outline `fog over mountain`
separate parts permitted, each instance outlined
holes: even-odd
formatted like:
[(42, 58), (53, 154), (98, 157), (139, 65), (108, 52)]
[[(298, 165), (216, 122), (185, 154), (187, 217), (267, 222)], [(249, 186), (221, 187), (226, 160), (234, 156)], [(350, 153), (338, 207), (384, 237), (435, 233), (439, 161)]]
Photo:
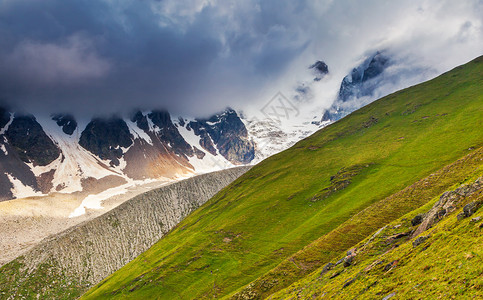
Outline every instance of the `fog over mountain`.
[(350, 70), (374, 51), (383, 50), (390, 54), (394, 62), (390, 71), (406, 74), (391, 86), (381, 87), (380, 94), (427, 79), (480, 55), (483, 48), (483, 2), (478, 0), (468, 1), (325, 1), (251, 0), (243, 1), (193, 0), (187, 1), (165, 0), (161, 1), (107, 0), (91, 1), (35, 0), (5, 0), (0, 2), (0, 98), (3, 103), (25, 111), (47, 112), (71, 112), (78, 115), (125, 113), (137, 108), (145, 109), (164, 108), (176, 114), (206, 116), (230, 106), (236, 109), (259, 108), (278, 91), (290, 95), (299, 83), (312, 77), (307, 70), (316, 60), (324, 60), (330, 70), (328, 78), (312, 90), (311, 101), (316, 105), (328, 108), (336, 98), (341, 80)]

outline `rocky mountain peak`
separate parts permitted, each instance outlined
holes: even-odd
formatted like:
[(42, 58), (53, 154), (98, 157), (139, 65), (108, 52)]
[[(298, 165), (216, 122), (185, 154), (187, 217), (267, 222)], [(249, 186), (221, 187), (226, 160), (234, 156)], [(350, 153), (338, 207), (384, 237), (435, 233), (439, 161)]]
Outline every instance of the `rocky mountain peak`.
[(80, 137), (79, 144), (83, 147), (102, 159), (106, 159), (111, 161), (111, 165), (118, 166), (120, 164), (119, 160), (123, 154), (123, 150), (120, 148), (126, 148), (132, 145), (132, 140), (133, 138), (125, 121), (118, 117), (112, 117), (108, 119), (94, 118), (86, 127)]
[(387, 68), (390, 61), (389, 57), (385, 56), (385, 55), (378, 51), (372, 58), (369, 63), (367, 67), (364, 71), (362, 79), (363, 82), (378, 76), (378, 75), (382, 74), (385, 69)]
[(198, 119), (190, 122), (187, 126), (192, 129), (196, 135), (200, 136), (200, 144), (202, 148), (214, 155), (217, 155), (216, 147), (220, 154), (229, 161), (235, 164), (242, 164), (251, 162), (255, 156), (255, 149), (254, 142), (248, 139), (248, 131), (235, 110), (228, 108), (224, 112), (214, 115), (207, 119)]
[(320, 81), (323, 77), (329, 73), (329, 70), (327, 64), (323, 61), (319, 61), (321, 60), (317, 61), (308, 68), (311, 69), (315, 72), (316, 76), (314, 79), (314, 81)]
[(33, 115), (23, 115), (15, 114), (14, 118), (5, 134), (9, 143), (16, 151), (22, 161), (36, 165), (44, 166), (47, 165), (59, 157), (60, 153), (61, 153), (59, 149), (47, 135), (42, 128)]
[(350, 74), (343, 78), (339, 92), (338, 100), (345, 102), (352, 98), (359, 98), (365, 96), (371, 96), (373, 93), (376, 87), (368, 82), (372, 79), (377, 77), (383, 73), (390, 63), (390, 59), (380, 51), (378, 51), (369, 57), (361, 64), (352, 70)]
[(320, 122), (335, 121), (341, 118), (364, 105), (368, 103), (366, 98), (366, 102), (357, 100), (364, 97), (373, 97), (376, 90), (384, 79), (384, 72), (391, 63), (390, 57), (386, 55), (384, 51), (377, 51), (366, 59), (359, 65), (351, 70), (351, 72), (347, 75), (342, 80), (337, 98), (329, 109), (325, 111)]
[(138, 128), (143, 129), (141, 130), (148, 131), (149, 129), (149, 125), (147, 119), (147, 118), (141, 111), (137, 111), (131, 116), (130, 120), (138, 126)]
[(155, 110), (148, 114), (148, 117), (152, 120), (153, 124), (157, 126), (159, 128), (161, 128), (172, 125), (171, 117), (168, 111), (162, 110)]
[(154, 111), (148, 114), (148, 116), (156, 128), (154, 129), (157, 133), (158, 138), (165, 144), (173, 150), (175, 154), (182, 155), (193, 156), (193, 150), (190, 144), (185, 141), (172, 121), (169, 112), (165, 111)]
[(75, 119), (72, 115), (68, 114), (56, 114), (52, 115), (52, 120), (56, 121), (57, 125), (60, 126), (65, 134), (71, 135), (73, 134), (77, 127), (77, 123)]

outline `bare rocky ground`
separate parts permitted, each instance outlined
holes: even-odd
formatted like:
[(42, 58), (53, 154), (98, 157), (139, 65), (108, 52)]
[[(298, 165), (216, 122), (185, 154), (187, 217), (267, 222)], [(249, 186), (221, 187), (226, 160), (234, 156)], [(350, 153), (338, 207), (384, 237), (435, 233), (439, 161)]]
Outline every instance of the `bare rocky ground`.
[(146, 192), (172, 183), (167, 181), (158, 181), (132, 187), (124, 194), (113, 196), (107, 199), (102, 202), (103, 209), (96, 210), (88, 209), (84, 215), (69, 219), (69, 215), (80, 205), (82, 201), (87, 195), (87, 193), (79, 194), (65, 194), (57, 193), (42, 197), (36, 197), (0, 202), (0, 266), (21, 255), (36, 245), (42, 240), (48, 236), (55, 235), (71, 227), (94, 218), (107, 212), (128, 200), (138, 195)]

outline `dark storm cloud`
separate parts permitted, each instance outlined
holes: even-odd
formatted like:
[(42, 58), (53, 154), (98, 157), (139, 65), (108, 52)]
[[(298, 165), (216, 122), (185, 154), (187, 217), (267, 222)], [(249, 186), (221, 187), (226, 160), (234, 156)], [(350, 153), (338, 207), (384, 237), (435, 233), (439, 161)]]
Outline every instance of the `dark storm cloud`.
[[(264, 19), (259, 25), (264, 37), (260, 41), (260, 34), (247, 31), (243, 28), (230, 28), (229, 18), (220, 18), (216, 7), (209, 5), (196, 12), (186, 24), (179, 20), (172, 20), (170, 24), (162, 24), (170, 17), (155, 8), (162, 2), (150, 1), (70, 1), (60, 0), (34, 1), (21, 0), (0, 2), (0, 96), (9, 103), (28, 110), (70, 110), (91, 112), (125, 110), (138, 106), (142, 108), (164, 107), (178, 110), (204, 102), (211, 106), (229, 105), (213, 97), (218, 86), (222, 91), (230, 84), (227, 80), (240, 81), (243, 75), (251, 79), (234, 84), (240, 87), (244, 84), (259, 85), (253, 76), (267, 77), (280, 72), (301, 49), (303, 45), (283, 44), (284, 32), (273, 28), (272, 22)], [(238, 27), (244, 20), (238, 20)]]
[(174, 100), (180, 89), (184, 88), (187, 80), (195, 80), (217, 54), (219, 42), (212, 37), (208, 36), (198, 27), (181, 34), (166, 28), (161, 28), (156, 22), (157, 18), (145, 2), (133, 2), (127, 5), (119, 12), (115, 6), (99, 1), (17, 1), (3, 3), (0, 12), (1, 28), (4, 38), (1, 47), (1, 58), (0, 89), (2, 96), (12, 103), (35, 108), (96, 111), (101, 110), (113, 111), (122, 106), (149, 105), (169, 106), (168, 99)]
[(0, 99), (18, 108), (38, 112), (64, 111), (87, 115), (101, 113), (126, 112), (136, 107), (144, 109), (161, 108), (193, 115), (207, 114), (227, 106), (242, 106), (246, 103), (266, 100), (262, 91), (273, 93), (308, 74), (307, 67), (317, 59), (325, 59), (333, 73), (334, 87), (363, 53), (375, 48), (390, 48), (401, 56), (417, 58), (419, 65), (428, 65), (440, 71), (480, 54), (482, 42), (481, 2), (427, 1), (419, 3), (414, 2), (305, 0), (301, 1), (277, 0), (181, 0), (76, 0), (0, 0)]

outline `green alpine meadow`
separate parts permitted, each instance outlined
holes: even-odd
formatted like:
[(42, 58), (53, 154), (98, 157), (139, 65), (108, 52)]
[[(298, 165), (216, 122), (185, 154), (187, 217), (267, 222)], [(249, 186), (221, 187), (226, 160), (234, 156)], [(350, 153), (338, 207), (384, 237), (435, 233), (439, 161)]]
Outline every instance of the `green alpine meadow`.
[(263, 160), (219, 192), (178, 224), (149, 249), (89, 290), (80, 299), (315, 299), (320, 298), (343, 299), (477, 299), (483, 297), (483, 207), (483, 107), (483, 55), (467, 63), (428, 81), (388, 95), (358, 110), (302, 140), (287, 150)]

